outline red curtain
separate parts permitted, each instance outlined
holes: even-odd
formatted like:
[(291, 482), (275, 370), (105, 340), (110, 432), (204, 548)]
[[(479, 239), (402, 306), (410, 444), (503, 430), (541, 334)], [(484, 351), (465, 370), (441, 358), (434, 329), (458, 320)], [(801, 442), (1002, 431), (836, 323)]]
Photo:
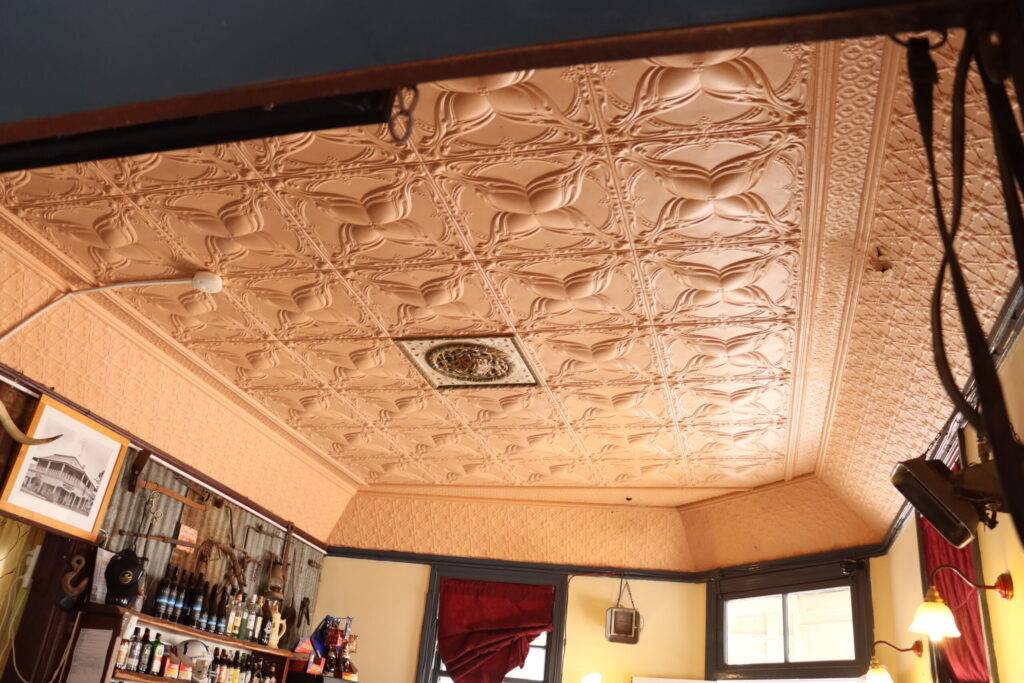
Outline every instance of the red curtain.
[[(935, 578), (936, 585), (947, 605), (952, 609), (962, 637), (943, 640), (941, 651), (956, 683), (988, 683), (990, 679), (987, 657), (987, 649), (981, 616), (978, 591), (947, 569), (938, 573)], [(924, 551), (926, 570), (929, 576), (935, 567), (945, 564), (953, 565), (973, 581), (979, 582), (976, 577), (973, 554), (970, 544), (961, 550), (948, 543), (934, 527), (923, 518), (919, 518), (919, 527)]]
[(507, 673), (523, 664), (529, 651), (529, 644), (540, 634), (551, 630), (555, 586), (466, 580), (441, 578), (438, 624), (438, 650), (450, 677), (457, 683), (500, 683)]

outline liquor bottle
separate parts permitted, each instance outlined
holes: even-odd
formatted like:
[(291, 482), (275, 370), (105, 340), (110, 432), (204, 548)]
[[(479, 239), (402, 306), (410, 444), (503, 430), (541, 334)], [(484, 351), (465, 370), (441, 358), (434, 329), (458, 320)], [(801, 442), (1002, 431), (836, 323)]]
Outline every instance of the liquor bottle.
[[(200, 629), (205, 629), (207, 618), (205, 611), (205, 597), (209, 590), (209, 585), (204, 581), (202, 585), (196, 590), (192, 607), (192, 616), (193, 622), (192, 627)], [(203, 578), (201, 573), (200, 578)]]
[(264, 680), (271, 681), (277, 681), (276, 666), (276, 662), (271, 661), (269, 665), (269, 670), (267, 676)]
[(157, 596), (154, 605), (153, 614), (158, 618), (164, 619), (168, 606), (168, 601), (172, 586), (175, 580), (176, 568), (172, 565), (168, 569), (163, 578), (158, 586), (156, 593)]
[(262, 635), (262, 629), (264, 618), (265, 597), (261, 596), (257, 600), (254, 612), (253, 625), (250, 631), (250, 640), (253, 642), (259, 642)]
[(250, 615), (249, 606), (245, 593), (243, 592), (240, 599), (239, 610), (238, 625), (235, 637), (241, 640), (247, 640), (248, 631), (249, 615)]
[(226, 626), (225, 635), (232, 636), (235, 630), (236, 612), (236, 594), (233, 587), (230, 590), (226, 606)]
[(140, 645), (138, 659), (135, 670), (141, 672), (148, 673), (148, 668), (150, 661), (150, 657), (152, 650), (152, 644), (149, 638), (149, 629), (145, 627)]
[(256, 622), (259, 612), (259, 603), (255, 592), (251, 595), (247, 613), (247, 623), (245, 640), (254, 641), (258, 638), (258, 630), (256, 630)]
[(258, 642), (263, 645), (268, 645), (273, 627), (272, 601), (268, 599), (264, 602), (262, 617), (262, 627), (259, 634), (259, 638)]
[(132, 641), (128, 638), (122, 638), (119, 644), (115, 660), (115, 669), (121, 670), (124, 669), (125, 663), (127, 661), (128, 651)]
[(141, 641), (139, 635), (140, 628), (136, 627), (130, 643), (128, 654), (124, 668), (127, 671), (136, 671), (138, 667), (139, 658), (141, 646)]
[(228, 589), (225, 585), (222, 589), (217, 609), (217, 614), (216, 633), (219, 635), (226, 635), (227, 622), (228, 616)]
[(179, 575), (179, 580), (172, 594), (173, 602), (169, 602), (169, 608), (165, 619), (169, 621), (177, 622), (180, 618), (184, 606), (185, 594), (187, 587), (187, 571)]
[(156, 633), (155, 638), (152, 644), (152, 652), (150, 658), (149, 667), (145, 672), (155, 675), (161, 675), (161, 669), (163, 661), (164, 651), (164, 644), (160, 639), (160, 634)]
[(251, 673), (249, 667), (249, 659), (248, 655), (243, 654), (240, 665), (239, 679), (239, 683), (247, 683), (251, 677)]
[(218, 668), (218, 675), (215, 683), (227, 683), (229, 670), (229, 664), (226, 651), (226, 649), (221, 651), (220, 660), (220, 664)]
[(181, 605), (175, 618), (176, 622), (187, 625), (190, 618), (194, 588), (194, 575), (190, 572), (186, 572), (186, 577), (182, 584)]
[(211, 683), (216, 683), (218, 675), (218, 670), (220, 666), (220, 648), (218, 647), (214, 649), (212, 658), (208, 670), (208, 681)]
[(246, 604), (247, 606), (245, 591), (239, 590), (235, 597), (236, 604), (233, 636), (237, 638), (241, 638), (243, 624), (247, 623)]
[[(204, 575), (200, 572), (194, 579), (192, 589), (189, 595), (188, 609), (185, 624), (191, 627), (195, 628), (197, 624), (199, 616), (197, 609), (197, 603), (202, 600), (204, 585)], [(200, 609), (202, 604), (199, 604)]]
[(139, 630), (137, 626), (133, 635), (131, 638), (123, 638), (119, 646), (115, 667), (118, 669), (125, 669), (128, 661), (129, 653), (133, 645), (138, 641)]
[(234, 659), (231, 665), (231, 676), (230, 683), (239, 683), (240, 669), (240, 660), (241, 652), (236, 650), (235, 652)]
[(207, 617), (206, 622), (205, 630), (209, 632), (216, 632), (217, 622), (218, 596), (218, 584), (214, 583), (210, 585), (210, 590), (206, 598), (204, 608)]

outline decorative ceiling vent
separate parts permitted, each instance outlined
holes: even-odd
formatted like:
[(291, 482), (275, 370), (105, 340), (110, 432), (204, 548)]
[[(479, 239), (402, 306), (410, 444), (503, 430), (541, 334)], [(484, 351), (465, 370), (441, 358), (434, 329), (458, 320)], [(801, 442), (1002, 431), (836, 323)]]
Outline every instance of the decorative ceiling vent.
[(526, 361), (515, 337), (507, 335), (496, 336), (470, 337), (409, 338), (394, 340), (434, 388), (446, 388), (496, 386), (529, 386), (537, 384), (536, 377)]

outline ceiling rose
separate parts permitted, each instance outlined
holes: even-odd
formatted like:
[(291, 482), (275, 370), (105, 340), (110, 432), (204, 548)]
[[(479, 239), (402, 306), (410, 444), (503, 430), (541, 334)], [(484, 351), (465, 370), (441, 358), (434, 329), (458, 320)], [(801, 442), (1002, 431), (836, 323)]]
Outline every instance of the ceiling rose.
[(458, 342), (441, 344), (428, 350), (425, 359), (428, 365), (435, 370), (453, 379), (476, 383), (505, 379), (512, 372), (512, 363), (505, 353), (495, 348), (483, 344)]
[(434, 388), (453, 387), (508, 386), (535, 385), (537, 380), (527, 364), (514, 337), (508, 336), (489, 337), (400, 339), (395, 341)]

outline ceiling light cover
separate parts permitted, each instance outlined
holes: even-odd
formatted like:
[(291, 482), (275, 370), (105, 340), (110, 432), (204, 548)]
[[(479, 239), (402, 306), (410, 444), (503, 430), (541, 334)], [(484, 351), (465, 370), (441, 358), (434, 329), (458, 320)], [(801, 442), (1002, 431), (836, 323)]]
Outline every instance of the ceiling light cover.
[(865, 683), (894, 683), (894, 680), (886, 667), (879, 662), (876, 658), (872, 657), (870, 667), (864, 678)]
[(916, 610), (913, 621), (909, 627), (910, 632), (927, 635), (932, 642), (940, 642), (946, 638), (956, 638), (961, 636), (953, 614), (940, 595), (937, 589), (933, 584), (929, 589), (925, 599)]
[(436, 388), (496, 386), (528, 386), (537, 384), (535, 375), (526, 361), (517, 340), (511, 336), (488, 336), (484, 337), (450, 337), (397, 339), (397, 344), (431, 385)]

